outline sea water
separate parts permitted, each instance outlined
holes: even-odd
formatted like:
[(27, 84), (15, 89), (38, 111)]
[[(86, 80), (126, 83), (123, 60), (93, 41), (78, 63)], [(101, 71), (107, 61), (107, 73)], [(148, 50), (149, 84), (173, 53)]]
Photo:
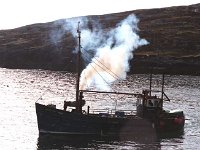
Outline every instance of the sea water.
[[(140, 141), (134, 141), (130, 139), (91, 139), (85, 138), (80, 140), (76, 139), (67, 140), (64, 138), (61, 139), (47, 138), (39, 136), (37, 125), (37, 119), (35, 109), (35, 101), (46, 104), (52, 103), (57, 105), (55, 107), (62, 109), (64, 100), (75, 100), (75, 75), (71, 73), (40, 70), (21, 70), (0, 68), (0, 146), (2, 150), (24, 150), (47, 149), (132, 149), (174, 149), (200, 149), (199, 143), (200, 139), (200, 76), (165, 75), (165, 86), (164, 90), (170, 99), (172, 101), (164, 103), (164, 108), (167, 110), (179, 109), (184, 111), (186, 120), (183, 134), (176, 136), (160, 138), (153, 142), (147, 143)], [(136, 98), (128, 96), (120, 96), (116, 101), (114, 96), (110, 96), (106, 94), (101, 94), (103, 95), (85, 96), (86, 104), (93, 108), (105, 108), (109, 110), (122, 109), (131, 109), (135, 107)], [(131, 92), (136, 93), (149, 88), (149, 75), (138, 74), (136, 75), (129, 75), (126, 80), (114, 83), (110, 91)], [(152, 89), (158, 90), (161, 89), (161, 75), (153, 75)]]

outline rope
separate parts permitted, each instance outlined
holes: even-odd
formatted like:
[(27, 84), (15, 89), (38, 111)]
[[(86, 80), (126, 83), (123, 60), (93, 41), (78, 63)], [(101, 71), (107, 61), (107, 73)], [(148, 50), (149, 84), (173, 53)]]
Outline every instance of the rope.
[[(113, 72), (99, 60), (98, 61), (97, 57), (92, 58), (94, 59), (101, 64), (102, 65), (100, 65), (94, 61), (92, 62), (108, 73), (114, 78), (116, 79), (116, 80), (120, 78), (120, 77)], [(91, 66), (97, 73), (104, 81), (108, 86), (109, 84), (102, 76), (92, 64), (91, 63), (88, 65), (92, 65)], [(115, 109), (116, 111), (117, 103), (117, 99), (113, 99), (108, 93), (107, 95), (110, 99), (115, 101), (116, 102), (115, 105)], [(82, 53), (83, 57), (84, 56), (89, 63), (90, 60), (86, 54)], [(87, 53), (88, 53), (86, 50), (84, 51)], [(120, 98), (121, 100), (124, 96)]]
[[(111, 76), (117, 80), (117, 79), (120, 79), (120, 77), (112, 71), (100, 61), (97, 59), (97, 57), (94, 57), (95, 60), (97, 60), (102, 66), (98, 65), (96, 62), (93, 61), (96, 65), (99, 66), (101, 69), (105, 70), (107, 72), (107, 69), (109, 72), (108, 72)], [(82, 53), (84, 55), (84, 57), (86, 57), (88, 62), (90, 59), (84, 53)], [(86, 53), (89, 53), (85, 50)], [(103, 67), (105, 67), (104, 69)], [(104, 66), (102, 67), (102, 66)], [(112, 74), (111, 74), (112, 73)]]

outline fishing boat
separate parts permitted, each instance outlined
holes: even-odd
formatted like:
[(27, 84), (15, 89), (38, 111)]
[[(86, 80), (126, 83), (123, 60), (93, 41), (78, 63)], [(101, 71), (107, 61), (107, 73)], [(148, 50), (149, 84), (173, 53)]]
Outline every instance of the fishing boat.
[[(99, 136), (134, 136), (138, 135), (141, 137), (146, 137), (146, 135), (157, 135), (158, 133), (177, 132), (182, 131), (184, 127), (185, 119), (183, 111), (178, 110), (170, 111), (164, 111), (163, 106), (164, 99), (170, 100), (164, 91), (164, 74), (162, 77), (162, 91), (153, 91), (151, 85), (152, 75), (150, 75), (150, 87), (148, 90), (144, 90), (140, 93), (116, 92), (101, 91), (91, 90), (81, 90), (79, 86), (80, 74), (80, 68), (79, 70), (81, 53), (80, 38), (81, 33), (78, 28), (78, 41), (79, 45), (78, 52), (78, 63), (76, 87), (76, 100), (72, 101), (65, 101), (63, 104), (63, 109), (59, 109), (53, 104), (45, 105), (38, 102), (35, 103), (36, 113), (37, 117), (38, 129), (40, 134), (64, 135), (68, 135)], [(92, 109), (88, 106), (86, 110), (83, 110), (83, 106), (88, 99), (84, 99), (84, 93), (94, 93), (99, 94), (103, 93), (108, 94), (125, 95), (129, 95), (135, 97), (136, 103), (136, 108), (132, 108), (137, 110), (135, 114), (130, 110), (117, 110), (111, 111), (105, 110), (98, 113), (90, 110)], [(157, 96), (152, 93), (161, 93), (161, 96)], [(69, 110), (69, 107), (74, 108)]]

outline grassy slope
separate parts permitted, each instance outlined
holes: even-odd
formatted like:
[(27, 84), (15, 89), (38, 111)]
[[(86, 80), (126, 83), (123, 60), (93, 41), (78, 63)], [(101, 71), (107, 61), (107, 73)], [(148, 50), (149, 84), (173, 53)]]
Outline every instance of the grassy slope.
[[(141, 37), (147, 39), (150, 43), (149, 45), (141, 47), (134, 52), (135, 57), (131, 64), (131, 72), (140, 73), (147, 73), (150, 68), (154, 67), (158, 70), (163, 67), (172, 70), (171, 73), (182, 74), (200, 74), (200, 71), (196, 71), (200, 66), (200, 4), (195, 5), (155, 9), (143, 10), (138, 10), (98, 16), (88, 16), (89, 20), (99, 20), (103, 25), (104, 30), (114, 27), (116, 23), (123, 19), (131, 13), (135, 13), (140, 20), (139, 25), (140, 31), (139, 33)], [(10, 68), (36, 68), (56, 70), (63, 70), (74, 71), (76, 56), (72, 51), (76, 45), (76, 43), (70, 34), (66, 33), (60, 41), (56, 44), (52, 43), (51, 36), (52, 31), (56, 31), (62, 27), (61, 25), (64, 20), (58, 20), (58, 21), (41, 24), (34, 24), (10, 30), (4, 30), (0, 31), (0, 66)]]

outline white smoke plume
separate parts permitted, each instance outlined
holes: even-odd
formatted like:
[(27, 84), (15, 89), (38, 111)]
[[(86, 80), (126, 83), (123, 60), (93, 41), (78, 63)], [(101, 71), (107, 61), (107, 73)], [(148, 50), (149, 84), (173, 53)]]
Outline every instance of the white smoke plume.
[(107, 31), (103, 30), (99, 22), (97, 21), (90, 21), (90, 29), (89, 26), (89, 20), (85, 17), (71, 19), (67, 19), (64, 26), (65, 30), (70, 31), (74, 37), (77, 37), (77, 24), (80, 20), (81, 26), (80, 25), (81, 33), (81, 38), (82, 56), (88, 59), (88, 52), (92, 51), (95, 55), (94, 57), (83, 71), (82, 71), (80, 79), (80, 90), (84, 90), (93, 86), (101, 90), (110, 90), (109, 85), (117, 80), (122, 80), (126, 78), (127, 73), (129, 70), (129, 60), (133, 58), (133, 51), (140, 46), (148, 44), (148, 43), (145, 39), (141, 39), (137, 34), (139, 30), (137, 26), (139, 20), (137, 18), (133, 13), (116, 25), (116, 27)]

